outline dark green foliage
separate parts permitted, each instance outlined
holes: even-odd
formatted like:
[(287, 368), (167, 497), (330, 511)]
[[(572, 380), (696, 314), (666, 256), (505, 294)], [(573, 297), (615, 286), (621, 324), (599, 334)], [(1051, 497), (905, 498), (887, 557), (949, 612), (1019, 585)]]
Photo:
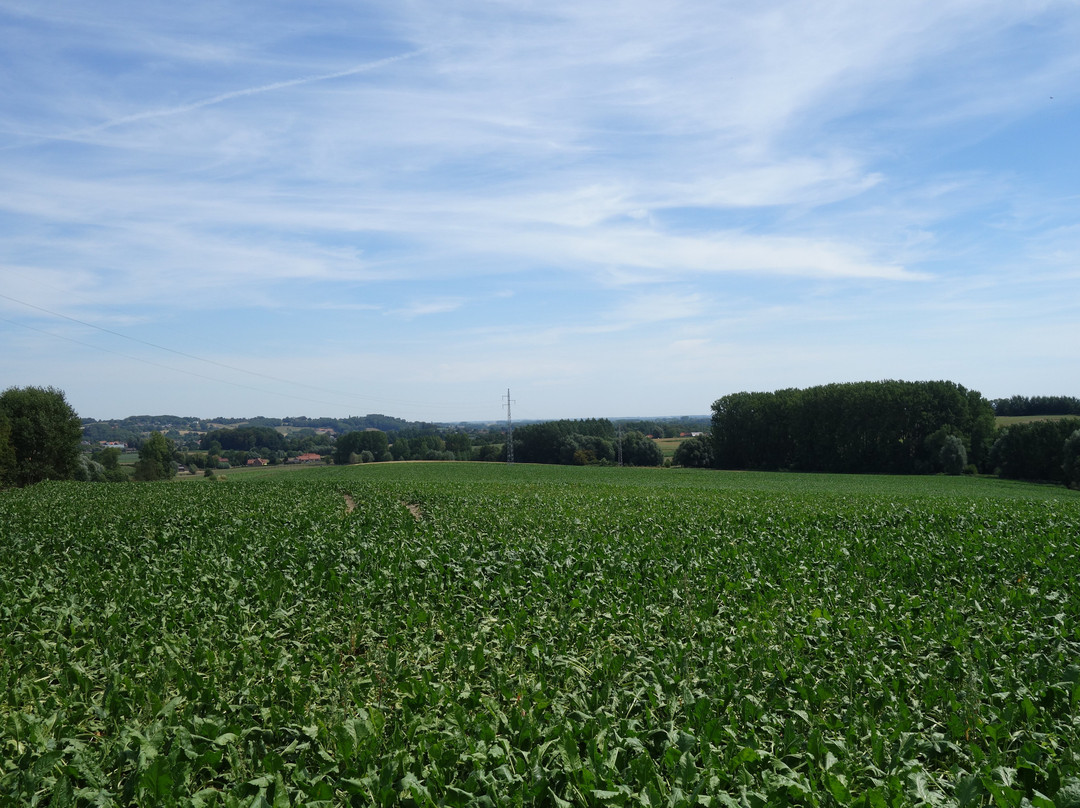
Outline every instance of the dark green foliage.
[(103, 470), (104, 481), (111, 482), (120, 482), (126, 480), (127, 476), (120, 466), (121, 451), (117, 448), (110, 447), (93, 453), (92, 459), (101, 465)]
[(1080, 427), (1066, 439), (1062, 448), (1064, 481), (1069, 488), (1080, 488)]
[(623, 434), (621, 438), (623, 461), (624, 465), (633, 466), (659, 466), (663, 464), (663, 452), (655, 442), (636, 430), (632, 430)]
[(115, 470), (119, 468), (119, 461), (121, 457), (121, 451), (117, 448), (112, 447), (93, 452), (93, 459), (100, 463), (106, 470)]
[[(572, 465), (586, 465), (611, 463), (617, 460), (619, 435), (611, 422), (606, 419), (584, 419), (580, 420), (562, 420), (530, 424), (514, 429), (514, 458), (518, 462)], [(656, 443), (637, 430), (624, 431), (621, 437), (623, 462), (632, 466), (654, 466), (663, 464), (663, 455)]]
[(86, 454), (80, 454), (77, 468), (73, 479), (86, 482), (107, 482), (104, 466)]
[(962, 474), (967, 464), (966, 450), (960, 438), (954, 435), (949, 435), (945, 439), (939, 451), (939, 456), (942, 469), (946, 474), (957, 475)]
[(219, 446), (219, 450), (248, 451), (256, 449), (263, 449), (267, 451), (279, 450), (283, 451), (288, 448), (288, 443), (284, 435), (271, 427), (247, 427), (240, 428), (208, 431), (200, 440), (200, 448), (207, 450), (215, 443)]
[(1007, 478), (1061, 482), (1065, 479), (1063, 449), (1066, 441), (1080, 426), (1080, 419), (1071, 418), (1051, 421), (1037, 421), (1012, 425), (1001, 430), (992, 450), (991, 460), (1000, 475)]
[(580, 420), (559, 420), (526, 425), (514, 429), (514, 458), (516, 462), (555, 464), (574, 464), (577, 451), (592, 451), (597, 460), (604, 456), (613, 456), (613, 449), (608, 448), (613, 444), (616, 432), (614, 427), (608, 419), (584, 419)]
[(0, 410), (9, 428), (7, 443), (11, 451), (0, 450), (0, 475), (5, 475), (4, 466), (14, 461), (13, 471), (9, 465), (5, 476), (17, 486), (26, 486), (45, 480), (75, 479), (80, 470), (80, 445), (82, 437), (82, 425), (77, 415), (67, 402), (63, 392), (52, 387), (46, 388), (33, 387), (17, 388), (12, 387), (0, 394)]
[(994, 432), (994, 412), (978, 392), (947, 381), (929, 382), (884, 381), (826, 385), (802, 390), (790, 389), (767, 393), (737, 393), (715, 401), (712, 431), (717, 462), (723, 468), (790, 469), (852, 473), (928, 473), (938, 470), (940, 448), (927, 439), (944, 428), (961, 438), (971, 463), (983, 466)]
[(692, 468), (709, 468), (715, 465), (712, 437), (704, 436), (699, 436), (686, 439), (677, 447), (673, 456), (673, 462), (677, 465)]
[(1027, 397), (1017, 395), (1007, 399), (995, 399), (992, 403), (996, 415), (1001, 416), (1076, 415), (1080, 416), (1080, 399), (1068, 396), (1041, 396)]
[(600, 463), (609, 463), (615, 460), (615, 445), (612, 441), (599, 436), (570, 433), (559, 437), (559, 463), (565, 465), (588, 465)]
[(175, 448), (171, 440), (167, 439), (159, 432), (153, 432), (144, 442), (139, 451), (139, 461), (136, 461), (133, 479), (139, 481), (154, 481), (170, 479), (176, 475), (176, 463), (174, 459)]
[(407, 460), (412, 459), (412, 448), (408, 438), (401, 436), (396, 436), (390, 448), (391, 455), (394, 460)]
[(501, 461), (505, 462), (505, 443), (500, 444), (496, 443), (487, 443), (475, 448), (473, 459), (478, 461), (487, 462), (496, 462)]
[(10, 421), (4, 412), (0, 410), (0, 490), (15, 485), (17, 464), (15, 453), (11, 441), (11, 426)]
[(344, 465), (357, 461), (352, 461), (350, 456), (359, 455), (366, 451), (374, 458), (381, 458), (388, 452), (389, 446), (386, 433), (378, 430), (368, 430), (349, 432), (338, 438), (335, 444), (333, 456), (335, 464)]
[(462, 459), (467, 459), (472, 446), (472, 441), (469, 435), (463, 432), (452, 432), (443, 436), (444, 444), (446, 450), (454, 452), (456, 456)]

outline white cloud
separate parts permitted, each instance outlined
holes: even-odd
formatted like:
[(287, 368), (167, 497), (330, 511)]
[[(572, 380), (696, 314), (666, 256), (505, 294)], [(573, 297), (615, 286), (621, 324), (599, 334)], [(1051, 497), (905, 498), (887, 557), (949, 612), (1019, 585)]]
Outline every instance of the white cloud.
[[(97, 323), (113, 322), (170, 345), (168, 327), (218, 325), (223, 308), (239, 326), (225, 337), (242, 343), (256, 313), (315, 309), (326, 327), (302, 334), (281, 317), (267, 334), (311, 357), (360, 339), (379, 348), (362, 360), (401, 388), (429, 362), (448, 390), (455, 373), (491, 382), (528, 362), (539, 390), (581, 384), (592, 366), (614, 367), (608, 386), (627, 373), (624, 352), (678, 369), (691, 359), (752, 374), (755, 361), (771, 368), (754, 379), (826, 376), (828, 367), (873, 369), (873, 352), (856, 353), (845, 341), (876, 345), (882, 366), (915, 367), (941, 352), (975, 353), (963, 329), (984, 333), (1004, 317), (1022, 334), (1068, 335), (1077, 255), (1069, 133), (1077, 127), (1080, 15), (1070, 2), (785, 0), (775, 3), (631, 0), (618, 8), (566, 0), (540, 4), (491, 2), (309, 5), (119, 3), (107, 16), (83, 9), (0, 0), (12, 26), (5, 56), (10, 78), (0, 121), (0, 243), (4, 289), (12, 296)], [(1045, 152), (1062, 155), (1058, 170), (1037, 165)], [(789, 348), (806, 366), (769, 359)], [(689, 363), (680, 395), (691, 395)]]
[(462, 307), (466, 301), (462, 298), (442, 298), (444, 299), (422, 300), (413, 301), (406, 306), (391, 312), (394, 314), (409, 319), (431, 315), (452, 312)]

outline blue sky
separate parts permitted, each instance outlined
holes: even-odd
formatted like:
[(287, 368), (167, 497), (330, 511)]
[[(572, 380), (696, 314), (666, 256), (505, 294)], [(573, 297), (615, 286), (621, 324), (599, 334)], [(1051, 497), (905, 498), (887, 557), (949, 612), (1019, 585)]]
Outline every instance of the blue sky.
[(169, 413), (202, 417), (383, 414), (434, 421), (499, 420), (507, 387), (518, 418), (703, 414), (725, 393), (874, 379), (951, 379), (988, 396), (1080, 394), (1080, 7), (1071, 2), (935, 0), (620, 3), (482, 1), (87, 3), (0, 1), (0, 386), (53, 385), (86, 417)]

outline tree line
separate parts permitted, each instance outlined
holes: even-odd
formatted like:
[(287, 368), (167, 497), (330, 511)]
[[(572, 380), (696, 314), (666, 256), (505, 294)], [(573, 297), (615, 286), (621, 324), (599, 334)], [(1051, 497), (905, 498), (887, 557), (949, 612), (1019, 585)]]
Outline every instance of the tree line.
[(980, 472), (1016, 479), (1062, 483), (1080, 488), (1080, 417), (1038, 421), (998, 428), (994, 420), (998, 414), (1068, 415), (1079, 401), (1065, 396), (1019, 397), (990, 403), (979, 393), (949, 381), (919, 382), (883, 381), (840, 384), (762, 393), (743, 392), (726, 396), (714, 402), (711, 437), (687, 440), (678, 448), (673, 461), (681, 466), (741, 469), (908, 474)]
[(1010, 425), (1001, 429), (990, 453), (991, 464), (999, 475), (1006, 478), (1063, 483), (1071, 487), (1080, 487), (1080, 418), (1066, 418), (1058, 420), (1046, 420)]
[(996, 416), (1035, 416), (1058, 415), (1075, 415), (1080, 416), (1080, 399), (1069, 396), (1036, 396), (1030, 397), (1015, 395), (1009, 398), (1000, 398), (992, 401)]
[(656, 443), (637, 430), (619, 431), (609, 419), (564, 420), (527, 424), (514, 430), (514, 462), (572, 465), (610, 464), (618, 462), (620, 447), (623, 464), (634, 466), (655, 466), (663, 464), (663, 455)]
[[(1080, 417), (1037, 421), (996, 429), (994, 407), (977, 392), (948, 381), (926, 382), (885, 381), (838, 384), (763, 393), (742, 392), (726, 396), (714, 402), (710, 435), (688, 439), (678, 448), (673, 461), (681, 466), (895, 474), (983, 472), (1016, 479), (1054, 481), (1080, 488)], [(329, 435), (284, 436), (271, 426), (245, 426), (204, 434), (202, 454), (181, 455), (174, 442), (157, 430), (141, 440), (132, 480), (166, 479), (175, 475), (178, 461), (207, 464), (218, 453), (238, 461), (266, 452), (277, 463), (288, 453), (317, 442), (320, 454), (338, 464), (409, 459), (506, 461), (505, 435), (496, 430), (440, 431), (418, 425), (392, 434), (377, 429), (351, 430), (334, 441)], [(0, 394), (0, 487), (29, 485), (45, 480), (123, 481), (130, 478), (119, 466), (119, 450), (82, 451), (83, 425), (61, 391), (54, 388), (9, 388)], [(527, 463), (590, 464), (662, 465), (662, 450), (640, 430), (617, 427), (607, 418), (530, 423), (514, 430), (514, 460)], [(1022, 401), (1068, 406), (1070, 397), (1036, 397)]]
[(994, 410), (979, 393), (948, 381), (917, 382), (879, 381), (828, 385), (763, 393), (742, 392), (722, 397), (713, 404), (712, 437), (716, 466), (732, 469), (785, 469), (815, 472), (921, 474), (955, 469), (959, 459), (961, 470), (969, 464), (980, 469), (986, 467), (995, 435)]

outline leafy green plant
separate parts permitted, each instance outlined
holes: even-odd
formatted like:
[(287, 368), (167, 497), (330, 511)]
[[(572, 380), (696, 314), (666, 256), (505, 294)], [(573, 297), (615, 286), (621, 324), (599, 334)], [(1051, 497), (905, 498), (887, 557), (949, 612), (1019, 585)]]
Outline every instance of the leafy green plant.
[(964, 478), (925, 478), (909, 491), (884, 479), (476, 464), (367, 464), (212, 485), (102, 486), (52, 482), (0, 494), (0, 619), (0, 803), (66, 805), (777, 805), (1063, 805), (1076, 788), (1080, 670), (1076, 574), (1080, 553), (1080, 498), (1070, 491)]

